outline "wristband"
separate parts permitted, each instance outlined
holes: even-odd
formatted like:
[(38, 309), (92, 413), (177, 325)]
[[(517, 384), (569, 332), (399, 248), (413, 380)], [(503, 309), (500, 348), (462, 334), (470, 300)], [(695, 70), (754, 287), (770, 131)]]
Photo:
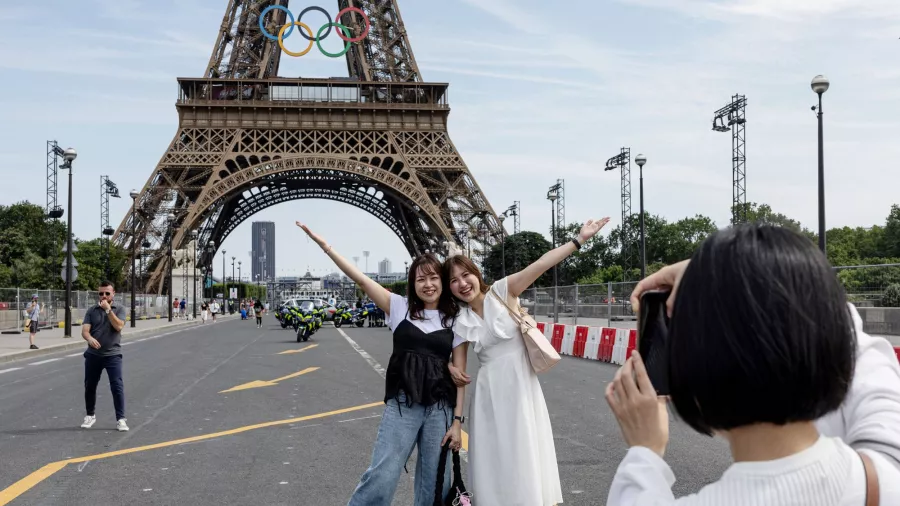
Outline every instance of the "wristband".
[(581, 248), (581, 244), (578, 240), (577, 238), (576, 238), (571, 241), (575, 246), (577, 250), (580, 250)]

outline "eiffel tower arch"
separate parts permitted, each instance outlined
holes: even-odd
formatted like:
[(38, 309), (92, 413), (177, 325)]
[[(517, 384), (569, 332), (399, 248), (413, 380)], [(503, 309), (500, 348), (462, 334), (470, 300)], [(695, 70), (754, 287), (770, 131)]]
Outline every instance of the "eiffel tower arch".
[[(164, 290), (168, 244), (177, 250), (190, 243), (192, 231), (198, 233), (198, 266), (209, 266), (227, 236), (246, 219), (262, 209), (291, 200), (314, 198), (343, 202), (369, 212), (388, 226), (413, 256), (426, 250), (443, 252), (445, 240), (460, 243), (470, 228), (488, 231), (477, 238), (472, 254), (496, 244), (502, 232), (499, 220), (447, 134), (449, 84), (423, 82), (395, 0), (337, 0), (338, 9), (362, 9), (371, 24), (367, 34), (364, 18), (355, 11), (343, 12), (339, 22), (350, 29), (352, 38), (365, 37), (351, 44), (346, 56), (349, 78), (277, 78), (282, 49), (260, 30), (260, 15), (271, 6), (288, 7), (288, 0), (228, 0), (223, 21), (204, 77), (178, 79), (178, 132), (137, 197), (134, 223), (130, 213), (121, 221), (113, 241), (127, 249), (150, 242), (149, 261), (143, 286), (159, 294)], [(276, 7), (264, 15), (262, 23), (270, 35), (289, 22), (285, 11)]]

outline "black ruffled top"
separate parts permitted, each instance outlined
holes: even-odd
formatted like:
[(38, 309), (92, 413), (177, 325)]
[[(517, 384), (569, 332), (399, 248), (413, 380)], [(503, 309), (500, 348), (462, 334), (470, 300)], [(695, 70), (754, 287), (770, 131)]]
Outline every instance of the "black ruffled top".
[(401, 391), (405, 394), (407, 408), (414, 403), (429, 406), (436, 404), (449, 407), (455, 407), (456, 389), (449, 371), (448, 366), (452, 350), (453, 334), (452, 329), (448, 328), (428, 333), (420, 329), (405, 318), (393, 331), (393, 352), (387, 368), (385, 402), (391, 399), (399, 399)]

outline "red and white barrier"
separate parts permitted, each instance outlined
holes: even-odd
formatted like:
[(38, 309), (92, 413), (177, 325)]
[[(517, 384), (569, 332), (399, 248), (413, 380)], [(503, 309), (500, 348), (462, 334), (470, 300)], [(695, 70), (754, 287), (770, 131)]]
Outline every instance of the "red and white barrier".
[[(537, 327), (547, 338), (555, 349), (562, 355), (566, 355), (616, 364), (623, 365), (631, 355), (636, 346), (637, 329), (624, 329), (618, 328), (577, 326), (573, 325), (538, 322)], [(900, 347), (894, 347), (898, 360), (900, 362)]]

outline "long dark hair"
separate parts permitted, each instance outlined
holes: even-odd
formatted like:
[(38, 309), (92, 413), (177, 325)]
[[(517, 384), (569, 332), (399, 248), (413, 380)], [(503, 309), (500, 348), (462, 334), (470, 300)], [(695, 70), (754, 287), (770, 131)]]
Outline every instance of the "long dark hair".
[(423, 274), (437, 274), (441, 279), (441, 292), (438, 302), (438, 310), (441, 316), (441, 323), (444, 328), (451, 327), (459, 311), (458, 305), (443, 282), (442, 267), (441, 263), (433, 253), (425, 253), (415, 258), (409, 268), (407, 283), (407, 295), (410, 320), (422, 320), (426, 319), (423, 314), (425, 303), (417, 294), (415, 288), (415, 281), (420, 268)]

